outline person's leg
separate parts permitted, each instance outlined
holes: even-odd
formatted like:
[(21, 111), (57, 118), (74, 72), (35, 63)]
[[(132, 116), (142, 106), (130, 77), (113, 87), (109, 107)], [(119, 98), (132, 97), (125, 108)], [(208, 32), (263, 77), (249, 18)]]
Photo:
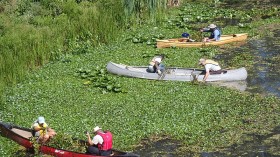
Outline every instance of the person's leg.
[(103, 156), (110, 156), (112, 153), (111, 149), (110, 151), (100, 151), (100, 155)]
[(165, 68), (164, 64), (160, 63), (162, 64), (159, 64), (159, 70), (162, 72), (166, 71), (165, 70)]
[(53, 138), (56, 134), (56, 133), (53, 129), (49, 128), (48, 129), (48, 136), (49, 134), (50, 138)]
[(48, 134), (46, 134), (42, 135), (43, 139), (42, 137), (42, 143), (46, 143), (49, 139), (50, 138)]
[(93, 155), (99, 155), (99, 149), (97, 147), (93, 146), (89, 146), (87, 149), (87, 153)]

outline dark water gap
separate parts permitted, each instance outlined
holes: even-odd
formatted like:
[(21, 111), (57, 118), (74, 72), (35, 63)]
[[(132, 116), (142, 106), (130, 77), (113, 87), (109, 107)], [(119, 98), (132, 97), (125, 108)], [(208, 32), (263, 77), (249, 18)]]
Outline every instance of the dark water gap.
[(248, 53), (253, 56), (252, 61), (254, 66), (248, 69), (247, 68), (248, 73), (248, 77), (246, 81), (246, 87), (245, 91), (252, 93), (257, 93), (263, 95), (272, 95), (276, 96), (280, 98), (280, 78), (279, 80), (280, 72), (280, 29), (273, 31), (273, 37), (265, 37), (258, 39), (252, 39), (247, 42), (247, 44), (232, 50), (228, 53), (223, 53), (218, 57), (226, 63), (236, 56), (243, 52)]

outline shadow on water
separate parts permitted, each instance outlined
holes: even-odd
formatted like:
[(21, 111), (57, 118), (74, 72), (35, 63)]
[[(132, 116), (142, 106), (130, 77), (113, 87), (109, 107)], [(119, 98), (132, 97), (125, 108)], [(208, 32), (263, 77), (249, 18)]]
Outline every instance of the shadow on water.
[(243, 52), (247, 52), (253, 56), (252, 61), (254, 66), (246, 71), (248, 71), (247, 86), (245, 90), (251, 93), (256, 93), (264, 95), (274, 95), (280, 98), (280, 78), (279, 80), (280, 72), (280, 53), (279, 55), (280, 47), (280, 30), (274, 30), (273, 33), (274, 37), (266, 37), (259, 39), (254, 40), (250, 40), (247, 44), (237, 48), (233, 49), (229, 54), (225, 53), (222, 54), (218, 57), (222, 60), (224, 60), (225, 64), (228, 64), (231, 60), (233, 58), (237, 55)]
[(166, 137), (161, 138), (160, 140), (154, 141), (148, 139), (142, 140), (142, 146), (137, 149), (133, 152), (138, 154), (142, 157), (175, 157), (173, 156), (180, 157), (192, 157), (196, 156), (205, 157), (233, 157), (231, 156), (240, 157), (279, 157), (280, 155), (280, 125), (272, 130), (270, 134), (263, 135), (255, 134), (245, 134), (243, 138), (243, 144), (234, 144), (228, 147), (219, 148), (220, 151), (212, 152), (204, 152), (198, 153), (181, 151), (181, 145), (179, 141), (173, 140)]

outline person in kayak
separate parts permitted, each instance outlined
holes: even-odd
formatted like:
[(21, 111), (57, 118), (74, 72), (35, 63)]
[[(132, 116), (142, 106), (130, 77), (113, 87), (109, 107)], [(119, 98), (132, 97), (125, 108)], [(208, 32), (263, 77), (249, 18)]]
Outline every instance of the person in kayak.
[(163, 73), (161, 72), (164, 72), (165, 68), (163, 63), (161, 62), (163, 61), (165, 57), (164, 54), (159, 55), (154, 57), (153, 58), (150, 62), (148, 67), (146, 71), (152, 73), (158, 73), (159, 75)]
[(39, 143), (45, 144), (43, 143), (45, 143), (56, 135), (56, 132), (51, 128), (47, 126), (49, 125), (45, 122), (45, 118), (41, 116), (32, 124), (32, 130), (33, 136), (37, 137), (38, 144)]
[(113, 137), (111, 132), (109, 131), (104, 131), (100, 130), (103, 128), (99, 128), (97, 125), (93, 130), (93, 133), (96, 135), (92, 138), (94, 139), (91, 139), (90, 134), (89, 132), (86, 133), (87, 137), (88, 145), (89, 145), (87, 148), (87, 153), (93, 155), (110, 156), (112, 153)]
[(220, 65), (216, 62), (212, 60), (203, 58), (202, 57), (199, 61), (199, 65), (200, 65), (204, 66), (205, 70), (205, 74), (203, 80), (203, 82), (205, 82), (210, 74), (211, 71), (220, 71), (221, 69)]
[(209, 32), (211, 33), (209, 37), (203, 39), (203, 42), (218, 41), (220, 40), (221, 35), (221, 31), (215, 24), (211, 24), (206, 28), (200, 29), (201, 32)]
[(179, 39), (179, 42), (192, 42), (196, 41), (190, 38), (190, 34), (186, 32), (184, 32), (184, 34), (183, 32), (181, 36), (183, 37)]

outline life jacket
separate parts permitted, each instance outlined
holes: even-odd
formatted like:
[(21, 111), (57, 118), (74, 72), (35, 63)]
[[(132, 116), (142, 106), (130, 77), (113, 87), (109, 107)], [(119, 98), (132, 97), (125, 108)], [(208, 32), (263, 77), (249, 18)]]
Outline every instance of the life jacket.
[(205, 64), (212, 64), (218, 66), (219, 66), (219, 63), (216, 62), (212, 60), (207, 60), (206, 59)]
[[(35, 121), (32, 126), (32, 131), (33, 137), (35, 135), (36, 131), (34, 129), (34, 124), (37, 123), (38, 123), (37, 127), (41, 129), (39, 131), (40, 135), (45, 134), (47, 133), (47, 129), (45, 129), (49, 126), (45, 123), (44, 122), (43, 126), (40, 126), (38, 122), (39, 121)], [(43, 131), (42, 128), (45, 128)]]
[(112, 138), (113, 140), (111, 132), (107, 131), (103, 133), (101, 132), (99, 132), (98, 135), (100, 135), (102, 137), (103, 141), (103, 142), (102, 144), (98, 144), (98, 146), (99, 150), (103, 150), (106, 151), (112, 149), (112, 145), (113, 143)]

